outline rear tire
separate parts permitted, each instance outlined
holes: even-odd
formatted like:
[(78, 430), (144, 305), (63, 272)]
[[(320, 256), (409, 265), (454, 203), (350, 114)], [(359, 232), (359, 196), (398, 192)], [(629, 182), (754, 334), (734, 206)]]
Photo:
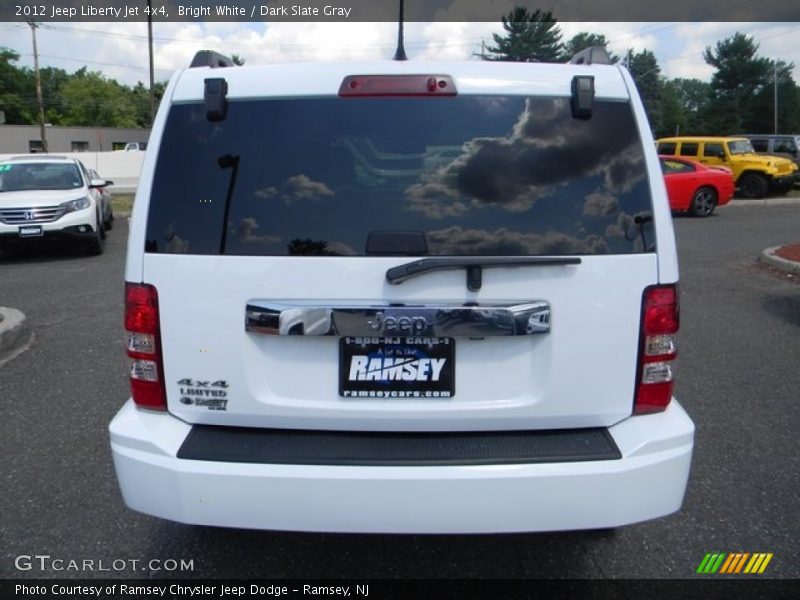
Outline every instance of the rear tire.
[(718, 200), (716, 191), (710, 187), (704, 186), (697, 189), (693, 195), (690, 210), (691, 214), (696, 217), (707, 217), (714, 213)]
[(113, 225), (114, 217), (113, 212), (110, 208), (108, 218), (104, 223), (105, 231), (110, 231), (113, 229)]
[(739, 179), (739, 189), (742, 196), (749, 199), (756, 199), (764, 197), (768, 190), (768, 182), (763, 176), (756, 173), (748, 173)]

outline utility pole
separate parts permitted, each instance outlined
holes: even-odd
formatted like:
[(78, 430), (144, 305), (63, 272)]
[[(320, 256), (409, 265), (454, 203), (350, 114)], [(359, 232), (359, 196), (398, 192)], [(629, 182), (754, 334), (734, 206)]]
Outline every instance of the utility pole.
[(150, 122), (151, 128), (153, 123), (155, 115), (154, 75), (153, 39), (152, 30), (152, 13), (151, 0), (147, 0), (147, 13), (148, 35), (149, 57), (149, 91), (150, 113)]
[(48, 146), (46, 137), (45, 122), (39, 65), (36, 32), (38, 24), (32, 21), (28, 22), (32, 32), (35, 78), (35, 86), (39, 111), (40, 133), (42, 146), (44, 154), (48, 152)]
[(777, 60), (774, 63), (774, 134), (778, 134), (778, 79)]

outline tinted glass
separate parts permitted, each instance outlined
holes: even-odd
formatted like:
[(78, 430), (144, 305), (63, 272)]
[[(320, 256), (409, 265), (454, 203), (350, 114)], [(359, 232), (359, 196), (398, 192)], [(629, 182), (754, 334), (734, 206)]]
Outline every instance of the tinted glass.
[(203, 104), (175, 105), (171, 110), (158, 157), (150, 206), (146, 250), (150, 252), (219, 254), (252, 255), (365, 255), (368, 236), (377, 232), (408, 232), (408, 254), (447, 255), (550, 255), (642, 252), (640, 237), (632, 226), (634, 215), (652, 210), (644, 158), (631, 108), (627, 103), (596, 102), (591, 120), (572, 119), (568, 99), (485, 96), (461, 96), (453, 98), (332, 98), (231, 101), (225, 121), (208, 122)]
[(755, 151), (760, 152), (768, 152), (768, 140), (751, 140), (751, 143)]
[(672, 142), (662, 142), (657, 145), (657, 153), (664, 155), (675, 155), (676, 151), (676, 143)]
[(681, 144), (680, 155), (685, 156), (698, 156), (698, 151), (699, 145), (696, 143), (691, 143), (685, 142)]
[(725, 156), (724, 151), (722, 144), (718, 143), (706, 143), (703, 151), (703, 155), (707, 157), (717, 157), (721, 158)]
[(0, 192), (35, 190), (56, 190), (73, 189), (82, 187), (82, 179), (78, 168), (75, 163), (2, 163), (0, 167)]

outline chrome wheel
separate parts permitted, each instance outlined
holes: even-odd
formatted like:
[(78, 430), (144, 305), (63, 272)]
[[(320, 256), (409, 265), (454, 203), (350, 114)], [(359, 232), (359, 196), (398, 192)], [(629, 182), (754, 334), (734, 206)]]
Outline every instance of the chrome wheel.
[(700, 187), (695, 193), (692, 200), (691, 208), (691, 212), (694, 216), (705, 217), (709, 216), (714, 212), (717, 202), (717, 194), (711, 187)]

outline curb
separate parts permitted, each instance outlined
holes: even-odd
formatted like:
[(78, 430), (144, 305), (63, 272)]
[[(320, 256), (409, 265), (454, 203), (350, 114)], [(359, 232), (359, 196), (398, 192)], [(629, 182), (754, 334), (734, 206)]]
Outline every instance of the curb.
[(792, 197), (786, 198), (775, 198), (753, 199), (733, 199), (725, 206), (772, 206), (795, 205), (800, 205), (800, 198)]
[(789, 273), (800, 274), (800, 263), (798, 262), (788, 260), (776, 255), (775, 252), (782, 246), (776, 246), (764, 250), (759, 258), (763, 262), (771, 266)]
[(0, 315), (2, 319), (0, 322), (0, 366), (7, 362), (28, 348), (32, 341), (33, 335), (27, 323), (25, 315), (20, 311), (12, 308), (0, 307)]

